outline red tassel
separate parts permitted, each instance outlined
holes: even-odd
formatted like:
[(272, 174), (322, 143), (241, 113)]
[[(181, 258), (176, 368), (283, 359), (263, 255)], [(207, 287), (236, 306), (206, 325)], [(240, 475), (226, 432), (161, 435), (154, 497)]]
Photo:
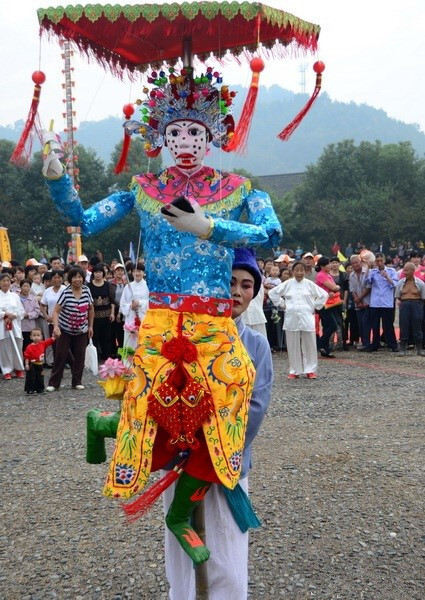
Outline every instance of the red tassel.
[(32, 74), (32, 79), (35, 85), (34, 87), (33, 96), (29, 112), (23, 132), (10, 159), (10, 162), (18, 166), (25, 166), (29, 163), (31, 156), (33, 136), (32, 137), (33, 129), (37, 129), (35, 122), (37, 114), (41, 91), (41, 86), (46, 80), (45, 74), (41, 71), (37, 71)]
[(131, 136), (126, 133), (125, 132), (121, 154), (118, 162), (114, 169), (114, 174), (119, 174), (125, 170), (128, 170), (127, 160), (130, 148), (131, 142)]
[[(120, 157), (117, 164), (114, 169), (114, 174), (119, 174), (125, 170), (128, 170), (127, 160), (130, 149), (131, 143), (131, 136), (124, 130), (124, 137), (123, 144)], [(131, 104), (126, 104), (123, 108), (124, 115), (127, 120), (130, 119), (134, 112), (134, 106)]]
[(259, 80), (259, 74), (264, 68), (264, 61), (260, 58), (253, 58), (250, 63), (250, 67), (253, 73), (250, 86), (242, 111), (239, 121), (232, 136), (228, 145), (222, 149), (228, 152), (235, 151), (241, 153), (245, 151), (253, 117), (258, 94)]
[(282, 131), (277, 137), (283, 141), (287, 141), (292, 134), (301, 122), (307, 113), (310, 109), (317, 97), (320, 91), (321, 87), (322, 77), (322, 73), (325, 69), (325, 65), (322, 61), (318, 61), (313, 65), (313, 69), (316, 73), (316, 82), (314, 91), (311, 97), (307, 103), (303, 108), (297, 115)]
[(135, 500), (129, 503), (121, 504), (122, 508), (128, 520), (133, 523), (149, 511), (155, 502), (160, 496), (173, 482), (177, 480), (183, 470), (182, 468), (187, 458), (183, 458), (173, 469), (152, 485), (140, 496)]

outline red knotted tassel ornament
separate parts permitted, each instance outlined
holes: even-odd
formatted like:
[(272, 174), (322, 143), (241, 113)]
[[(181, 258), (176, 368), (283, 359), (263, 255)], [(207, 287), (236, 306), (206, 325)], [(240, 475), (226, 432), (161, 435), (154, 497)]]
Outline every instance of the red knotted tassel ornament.
[[(120, 157), (114, 171), (115, 174), (119, 174), (124, 171), (128, 169), (127, 160), (130, 148), (131, 142), (131, 137), (124, 129), (124, 137), (122, 149)], [(133, 104), (126, 104), (123, 108), (123, 112), (126, 119), (129, 120), (133, 114), (135, 110)]]
[(283, 141), (287, 141), (294, 131), (296, 129), (312, 106), (318, 95), (320, 91), (321, 87), (322, 77), (322, 73), (325, 69), (325, 65), (322, 61), (318, 61), (314, 63), (313, 68), (316, 74), (316, 82), (314, 91), (311, 97), (307, 103), (301, 111), (297, 115), (282, 131), (277, 137)]
[(183, 466), (187, 459), (183, 458), (172, 470), (168, 471), (165, 475), (152, 485), (140, 496), (135, 500), (131, 502), (123, 504), (121, 506), (127, 518), (130, 522), (134, 522), (149, 511), (155, 502), (160, 496), (173, 482), (177, 480), (183, 470)]
[(261, 58), (257, 57), (250, 60), (250, 67), (253, 73), (250, 86), (242, 111), (240, 118), (229, 143), (222, 149), (229, 152), (236, 151), (239, 153), (243, 153), (246, 149), (247, 142), (255, 109), (256, 102), (258, 94), (260, 72), (265, 68), (264, 62)]
[(10, 159), (10, 162), (18, 166), (25, 166), (29, 163), (31, 156), (33, 138), (32, 134), (34, 126), (39, 133), (40, 128), (36, 122), (37, 114), (41, 91), (41, 85), (45, 82), (46, 78), (45, 74), (41, 71), (35, 71), (32, 75), (32, 79), (34, 83), (34, 89), (33, 96), (29, 112), (22, 135), (21, 136)]

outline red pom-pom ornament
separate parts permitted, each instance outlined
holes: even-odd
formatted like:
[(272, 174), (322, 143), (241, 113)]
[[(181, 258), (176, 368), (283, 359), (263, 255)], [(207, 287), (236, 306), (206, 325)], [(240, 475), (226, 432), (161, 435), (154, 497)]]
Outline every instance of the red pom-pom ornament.
[(123, 106), (123, 112), (126, 118), (129, 119), (133, 114), (135, 110), (134, 105), (129, 103)]
[(316, 74), (321, 74), (325, 69), (325, 63), (324, 63), (321, 61), (316, 61), (313, 66), (313, 69)]
[(161, 354), (167, 359), (176, 363), (186, 362), (187, 364), (195, 361), (197, 357), (197, 349), (194, 344), (185, 338), (174, 338), (162, 345)]
[(35, 71), (32, 75), (32, 81), (37, 85), (41, 85), (45, 82), (46, 78), (45, 74), (41, 71)]
[(255, 73), (259, 73), (263, 71), (265, 67), (264, 61), (259, 57), (255, 57), (250, 61), (250, 65), (251, 71)]

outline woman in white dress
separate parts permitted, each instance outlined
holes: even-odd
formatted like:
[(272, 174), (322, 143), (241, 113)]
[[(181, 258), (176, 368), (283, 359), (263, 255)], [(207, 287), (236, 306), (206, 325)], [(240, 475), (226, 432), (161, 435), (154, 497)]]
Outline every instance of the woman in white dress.
[(324, 305), (328, 297), (327, 293), (313, 282), (305, 278), (305, 265), (299, 261), (294, 263), (292, 270), (293, 277), (269, 291), (269, 297), (274, 305), (285, 310), (285, 318), (283, 328), (286, 334), (286, 339), (289, 362), (289, 372), (288, 379), (297, 379), (301, 374), (305, 374), (308, 379), (316, 379), (318, 365), (315, 326), (315, 310), (320, 310)]
[(124, 329), (124, 347), (130, 347), (136, 350), (138, 339), (138, 335), (140, 324), (143, 320), (149, 303), (149, 291), (146, 283), (144, 279), (144, 273), (145, 269), (143, 263), (138, 262), (133, 273), (134, 277), (134, 281), (126, 285), (123, 291), (120, 301), (120, 312), (125, 316)]
[(22, 337), (21, 322), (24, 316), (24, 308), (19, 297), (16, 293), (10, 291), (10, 287), (12, 282), (10, 274), (0, 274), (0, 366), (4, 380), (8, 380), (12, 379), (12, 373), (14, 370), (17, 378), (24, 378), (22, 351)]
[(263, 310), (264, 298), (264, 289), (262, 284), (258, 293), (251, 301), (248, 307), (244, 313), (242, 313), (242, 322), (248, 327), (260, 333), (267, 338), (266, 323), (268, 323)]

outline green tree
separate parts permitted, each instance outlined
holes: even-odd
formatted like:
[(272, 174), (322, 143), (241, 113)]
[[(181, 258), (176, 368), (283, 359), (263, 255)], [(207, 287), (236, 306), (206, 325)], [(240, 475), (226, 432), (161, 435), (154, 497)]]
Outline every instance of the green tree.
[[(0, 223), (8, 228), (13, 255), (22, 261), (37, 248), (47, 248), (49, 252), (63, 254), (70, 238), (66, 230), (67, 224), (60, 216), (50, 197), (49, 191), (41, 174), (42, 164), (41, 152), (36, 153), (28, 168), (22, 169), (11, 164), (9, 160), (15, 145), (7, 140), (0, 140)], [(152, 171), (160, 170), (161, 159), (157, 158), (150, 161), (146, 158), (140, 139), (133, 143), (129, 156), (129, 171), (117, 176), (112, 172), (120, 151), (119, 144), (115, 149), (111, 163), (107, 168), (96, 152), (78, 145), (79, 193), (83, 206), (87, 208), (116, 190), (128, 190), (132, 174), (146, 172), (148, 168)], [(117, 250), (127, 253), (130, 240), (137, 244), (139, 233), (139, 224), (137, 218), (133, 212), (110, 230), (91, 238), (83, 238), (83, 248), (85, 253), (91, 255), (99, 249), (107, 260), (117, 255)]]
[(282, 200), (277, 203), (277, 209), (287, 227), (290, 237), (308, 247), (316, 240), (320, 250), (325, 254), (335, 239), (342, 245), (362, 239), (366, 243), (392, 239), (415, 240), (423, 236), (424, 222), (424, 209), (425, 167), (424, 160), (417, 158), (409, 142), (383, 145), (379, 142), (363, 142), (356, 146), (353, 140), (345, 140), (337, 144), (331, 144), (326, 148), (316, 164), (308, 168), (305, 182), (293, 190)]

